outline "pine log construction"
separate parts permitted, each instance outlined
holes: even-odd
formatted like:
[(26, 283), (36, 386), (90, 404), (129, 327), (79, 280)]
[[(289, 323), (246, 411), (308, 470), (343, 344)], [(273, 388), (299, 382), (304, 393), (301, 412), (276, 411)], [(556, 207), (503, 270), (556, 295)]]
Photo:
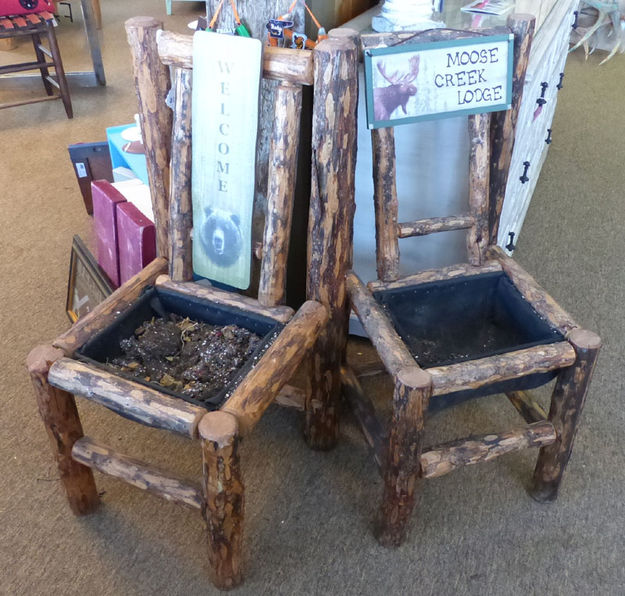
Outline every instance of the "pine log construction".
[(139, 113), (155, 222), (157, 249), (157, 255), (167, 258), (169, 254), (168, 230), (169, 194), (169, 177), (172, 124), (172, 113), (165, 102), (170, 86), (169, 70), (158, 58), (156, 40), (157, 32), (162, 29), (162, 22), (152, 17), (134, 17), (125, 22), (125, 26), (133, 60), (133, 69), (139, 109)]
[(72, 456), (73, 460), (83, 465), (122, 480), (131, 485), (156, 495), (168, 501), (180, 504), (195, 509), (201, 510), (204, 500), (200, 486), (194, 486), (188, 482), (139, 460), (117, 452), (111, 448), (88, 437), (83, 437), (74, 443), (72, 450)]
[(475, 221), (474, 225), (470, 228), (467, 234), (467, 251), (470, 265), (480, 266), (484, 260), (484, 253), (489, 241), (489, 207), (488, 203), (489, 195), (489, 183), (490, 143), (489, 135), (491, 119), (491, 114), (472, 114), (468, 119), (470, 145), (469, 168), (469, 210)]
[(385, 281), (392, 281), (397, 279), (399, 275), (399, 249), (397, 232), (398, 228), (398, 203), (396, 185), (396, 160), (394, 134), (394, 127), (375, 129), (371, 131), (373, 170), (377, 269), (378, 278)]
[(312, 132), (311, 196), (309, 213), (307, 298), (318, 301), (329, 309), (330, 319), (318, 338), (309, 361), (305, 432), (307, 443), (313, 448), (330, 449), (338, 439), (339, 405), (341, 386), (340, 366), (344, 358), (350, 309), (345, 289), (345, 274), (351, 266), (352, 250), (356, 148), (358, 80), (357, 71), (357, 49), (350, 37), (325, 39), (314, 49), (314, 98)]
[(67, 331), (61, 335), (53, 342), (54, 346), (61, 349), (66, 356), (71, 356), (95, 334), (108, 326), (131, 307), (146, 286), (154, 284), (157, 277), (167, 271), (167, 261), (163, 258), (157, 258), (129, 280), (88, 313), (82, 317)]
[(193, 276), (191, 231), (193, 227), (191, 185), (191, 84), (192, 74), (189, 69), (175, 68), (173, 78), (174, 100), (171, 161), (171, 172), (169, 208), (170, 237), (169, 274), (173, 281), (191, 281)]
[(199, 430), (202, 446), (204, 503), (202, 512), (207, 525), (208, 551), (212, 580), (216, 587), (223, 590), (234, 588), (242, 582), (241, 560), (242, 538), (244, 515), (244, 488), (242, 480), (238, 450), (238, 429), (237, 418), (226, 412), (221, 411), (208, 413), (200, 423)]
[(518, 378), (531, 373), (546, 372), (570, 366), (575, 362), (575, 349), (566, 341), (536, 346), (500, 355), (454, 364), (429, 368), (427, 370), (433, 377), (433, 395), (437, 396), (464, 390), (474, 389), (501, 381)]
[(475, 218), (471, 215), (460, 215), (456, 216), (452, 216), (429, 218), (408, 222), (399, 223), (397, 229), (397, 234), (399, 238), (406, 238), (423, 236), (441, 232), (459, 230), (471, 228), (475, 225)]
[(410, 516), (415, 506), (415, 494), (419, 489), (419, 478), (421, 471), (421, 454), (423, 446), (424, 423), (432, 388), (432, 381), (430, 375), (416, 366), (401, 369), (395, 377), (395, 386), (393, 398), (393, 411), (384, 471), (384, 486), (382, 504), (375, 533), (378, 540), (382, 545), (396, 547), (404, 541)]
[[(313, 84), (313, 59), (312, 52), (304, 52), (285, 48), (265, 47), (263, 51), (263, 77), (290, 83), (309, 86)], [(169, 31), (162, 31), (157, 34), (158, 50), (163, 65), (187, 68), (193, 68), (192, 47), (193, 49), (192, 36), (174, 33)]]
[(534, 309), (552, 325), (565, 335), (579, 326), (573, 319), (519, 264), (505, 254), (499, 246), (490, 246), (488, 250), (489, 257), (497, 260), (524, 298), (532, 305)]
[(285, 301), (287, 259), (290, 236), (296, 179), (299, 130), (302, 96), (301, 86), (283, 83), (276, 88), (274, 124), (269, 152), (269, 166), (267, 196), (267, 212), (264, 235), (262, 261), (258, 294), (258, 299), (261, 304), (269, 306), (281, 304)]
[(530, 493), (535, 500), (542, 502), (549, 502), (556, 499), (563, 474), (569, 460), (582, 411), (601, 345), (601, 339), (593, 332), (581, 329), (574, 329), (569, 335), (569, 340), (576, 352), (576, 360), (573, 366), (564, 369), (560, 372), (552, 397), (548, 420), (553, 424), (558, 439), (552, 444), (541, 449), (533, 478), (533, 486)]
[(529, 392), (523, 391), (514, 391), (514, 392), (505, 393), (509, 400), (526, 422), (533, 423), (547, 420), (548, 416), (544, 409), (542, 407)]
[(100, 404), (124, 417), (148, 426), (165, 429), (193, 438), (197, 437), (197, 426), (202, 416), (206, 414), (206, 409), (186, 402), (178, 398), (171, 397), (159, 391), (129, 380), (119, 377), (112, 373), (68, 358), (61, 358), (51, 366), (48, 377), (51, 385)]
[(72, 459), (71, 452), (75, 443), (83, 437), (83, 431), (76, 407), (74, 396), (70, 393), (51, 386), (48, 381), (49, 368), (54, 362), (63, 357), (62, 351), (49, 345), (42, 345), (33, 349), (27, 359), (27, 366), (34, 388), (39, 412), (47, 432), (59, 472), (60, 479), (65, 491), (70, 508), (75, 515), (89, 514), (96, 509), (100, 502), (93, 475), (90, 469)]
[(496, 245), (498, 237), (499, 224), (509, 173), (515, 138), (515, 132), (522, 98), (526, 72), (535, 28), (535, 18), (530, 15), (514, 14), (509, 17), (507, 25), (514, 36), (514, 64), (511, 109), (493, 113), (490, 132), (491, 138), (490, 184), (489, 219), (489, 244)]
[(157, 287), (174, 291), (180, 294), (194, 297), (204, 299), (215, 304), (236, 308), (254, 313), (277, 321), (281, 323), (285, 323), (289, 321), (293, 315), (293, 309), (287, 306), (265, 306), (259, 303), (256, 299), (242, 295), (212, 287), (190, 282), (175, 282), (165, 275), (161, 275), (156, 279), (155, 284)]
[(556, 434), (552, 424), (547, 421), (542, 421), (531, 424), (525, 428), (477, 437), (471, 437), (443, 444), (427, 449), (421, 456), (421, 475), (425, 478), (432, 478), (444, 475), (460, 467), (489, 461), (504, 454), (531, 447), (541, 447), (552, 444), (556, 441)]
[(328, 319), (328, 311), (322, 304), (312, 301), (306, 301), (263, 355), (256, 365), (236, 388), (221, 409), (235, 415), (238, 421), (240, 435), (249, 433), (278, 394), (280, 390), (290, 379), (309, 351)]

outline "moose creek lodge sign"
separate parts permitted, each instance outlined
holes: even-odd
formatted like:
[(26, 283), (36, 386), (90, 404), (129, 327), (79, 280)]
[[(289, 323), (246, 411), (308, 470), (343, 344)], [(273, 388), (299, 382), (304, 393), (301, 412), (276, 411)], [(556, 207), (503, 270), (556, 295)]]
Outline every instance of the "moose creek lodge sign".
[(425, 120), (510, 109), (512, 84), (513, 35), (498, 35), (422, 43), (415, 43), (366, 49), (364, 53), (367, 115), (368, 129), (381, 128)]

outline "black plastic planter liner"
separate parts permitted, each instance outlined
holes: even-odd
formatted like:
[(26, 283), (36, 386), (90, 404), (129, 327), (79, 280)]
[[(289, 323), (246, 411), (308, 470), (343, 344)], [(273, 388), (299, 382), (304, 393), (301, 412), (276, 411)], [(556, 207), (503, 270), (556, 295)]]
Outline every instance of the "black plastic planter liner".
[[(400, 289), (376, 291), (373, 296), (383, 307), (410, 351), (422, 368), (453, 364), (523, 349), (538, 345), (558, 342), (564, 339), (563, 335), (536, 312), (520, 293), (504, 272), (434, 282)], [(458, 392), (442, 398), (444, 405), (483, 395), (535, 388), (548, 382), (555, 377), (557, 371), (536, 373), (517, 379), (502, 382), (475, 390)], [(431, 401), (434, 408), (442, 400), (438, 398)]]
[(76, 354), (76, 358), (110, 371), (105, 363), (123, 354), (120, 345), (120, 340), (131, 337), (136, 329), (154, 317), (163, 317), (171, 313), (198, 321), (218, 326), (235, 325), (253, 332), (262, 337), (262, 341), (250, 357), (226, 386), (208, 399), (202, 401), (170, 390), (158, 384), (141, 380), (129, 374), (115, 370), (114, 374), (211, 410), (218, 409), (223, 403), (231, 392), (247, 374), (285, 326), (271, 319), (233, 307), (217, 305), (198, 298), (184, 296), (171, 291), (149, 287), (128, 311), (122, 315), (111, 325), (92, 337)]

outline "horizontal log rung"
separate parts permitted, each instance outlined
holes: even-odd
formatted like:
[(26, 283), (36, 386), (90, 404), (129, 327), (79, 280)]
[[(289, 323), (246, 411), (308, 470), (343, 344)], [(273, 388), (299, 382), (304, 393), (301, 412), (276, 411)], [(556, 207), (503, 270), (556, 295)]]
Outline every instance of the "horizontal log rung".
[(203, 501), (201, 488), (160, 470), (140, 460), (122, 454), (88, 437), (83, 437), (74, 444), (72, 451), (72, 459), (84, 465), (97, 470), (103, 473), (120, 479), (136, 487), (156, 495), (169, 501), (178, 503), (196, 509), (201, 509)]
[(410, 222), (398, 223), (398, 234), (399, 238), (405, 238), (423, 236), (435, 233), (472, 228), (475, 223), (475, 218), (470, 215), (463, 215), (459, 216), (454, 216), (430, 218), (422, 219)]
[(0, 67), (0, 75), (31, 70), (39, 69), (45, 67), (54, 67), (54, 63), (32, 61), (34, 62), (29, 62), (4, 66)]
[(15, 107), (25, 105), (37, 103), (45, 101), (49, 101), (61, 99), (61, 95), (53, 95), (51, 96), (42, 96), (35, 98), (26, 100), (22, 100), (17, 102), (0, 104), (0, 109)]
[(502, 455), (530, 447), (540, 447), (554, 443), (556, 439), (556, 433), (551, 423), (547, 421), (540, 421), (523, 428), (495, 434), (489, 434), (482, 436), (475, 436), (460, 440), (438, 445), (424, 451), (421, 457), (421, 475), (425, 478), (432, 478), (444, 475), (462, 466), (475, 464), (490, 461)]

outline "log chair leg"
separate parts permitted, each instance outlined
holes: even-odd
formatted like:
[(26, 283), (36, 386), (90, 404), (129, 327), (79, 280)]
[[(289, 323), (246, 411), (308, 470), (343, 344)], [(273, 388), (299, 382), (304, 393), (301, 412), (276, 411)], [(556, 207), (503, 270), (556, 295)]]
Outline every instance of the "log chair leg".
[(236, 417), (226, 412), (218, 411), (209, 413), (201, 420), (198, 429), (202, 442), (204, 498), (203, 515), (207, 525), (209, 562), (211, 567), (211, 578), (216, 587), (224, 590), (234, 588), (242, 582), (241, 563), (241, 555), (244, 509), (244, 489), (241, 476), (238, 452), (238, 423)]
[(27, 359), (27, 365), (34, 387), (39, 411), (49, 436), (52, 449), (56, 459), (61, 481), (64, 486), (71, 509), (75, 515), (89, 514), (99, 506), (99, 497), (91, 469), (73, 460), (71, 454), (74, 443), (84, 435), (73, 395), (49, 385), (47, 379), (49, 368), (58, 359), (64, 356), (64, 352), (49, 345), (42, 345), (32, 350)]
[(384, 490), (381, 510), (376, 529), (376, 537), (383, 546), (400, 546), (405, 538), (407, 525), (415, 504), (415, 492), (420, 474), (420, 461), (423, 444), (424, 420), (432, 390), (431, 376), (427, 373), (415, 366), (401, 369), (396, 377), (393, 401), (393, 411), (384, 477)]
[(541, 448), (534, 474), (531, 496), (539, 502), (550, 502), (556, 499), (564, 471), (570, 457), (580, 417), (602, 340), (594, 333), (586, 330), (576, 329), (569, 334), (568, 339), (575, 349), (577, 356), (575, 364), (561, 371), (552, 396), (549, 417), (556, 431), (557, 439), (553, 444)]

